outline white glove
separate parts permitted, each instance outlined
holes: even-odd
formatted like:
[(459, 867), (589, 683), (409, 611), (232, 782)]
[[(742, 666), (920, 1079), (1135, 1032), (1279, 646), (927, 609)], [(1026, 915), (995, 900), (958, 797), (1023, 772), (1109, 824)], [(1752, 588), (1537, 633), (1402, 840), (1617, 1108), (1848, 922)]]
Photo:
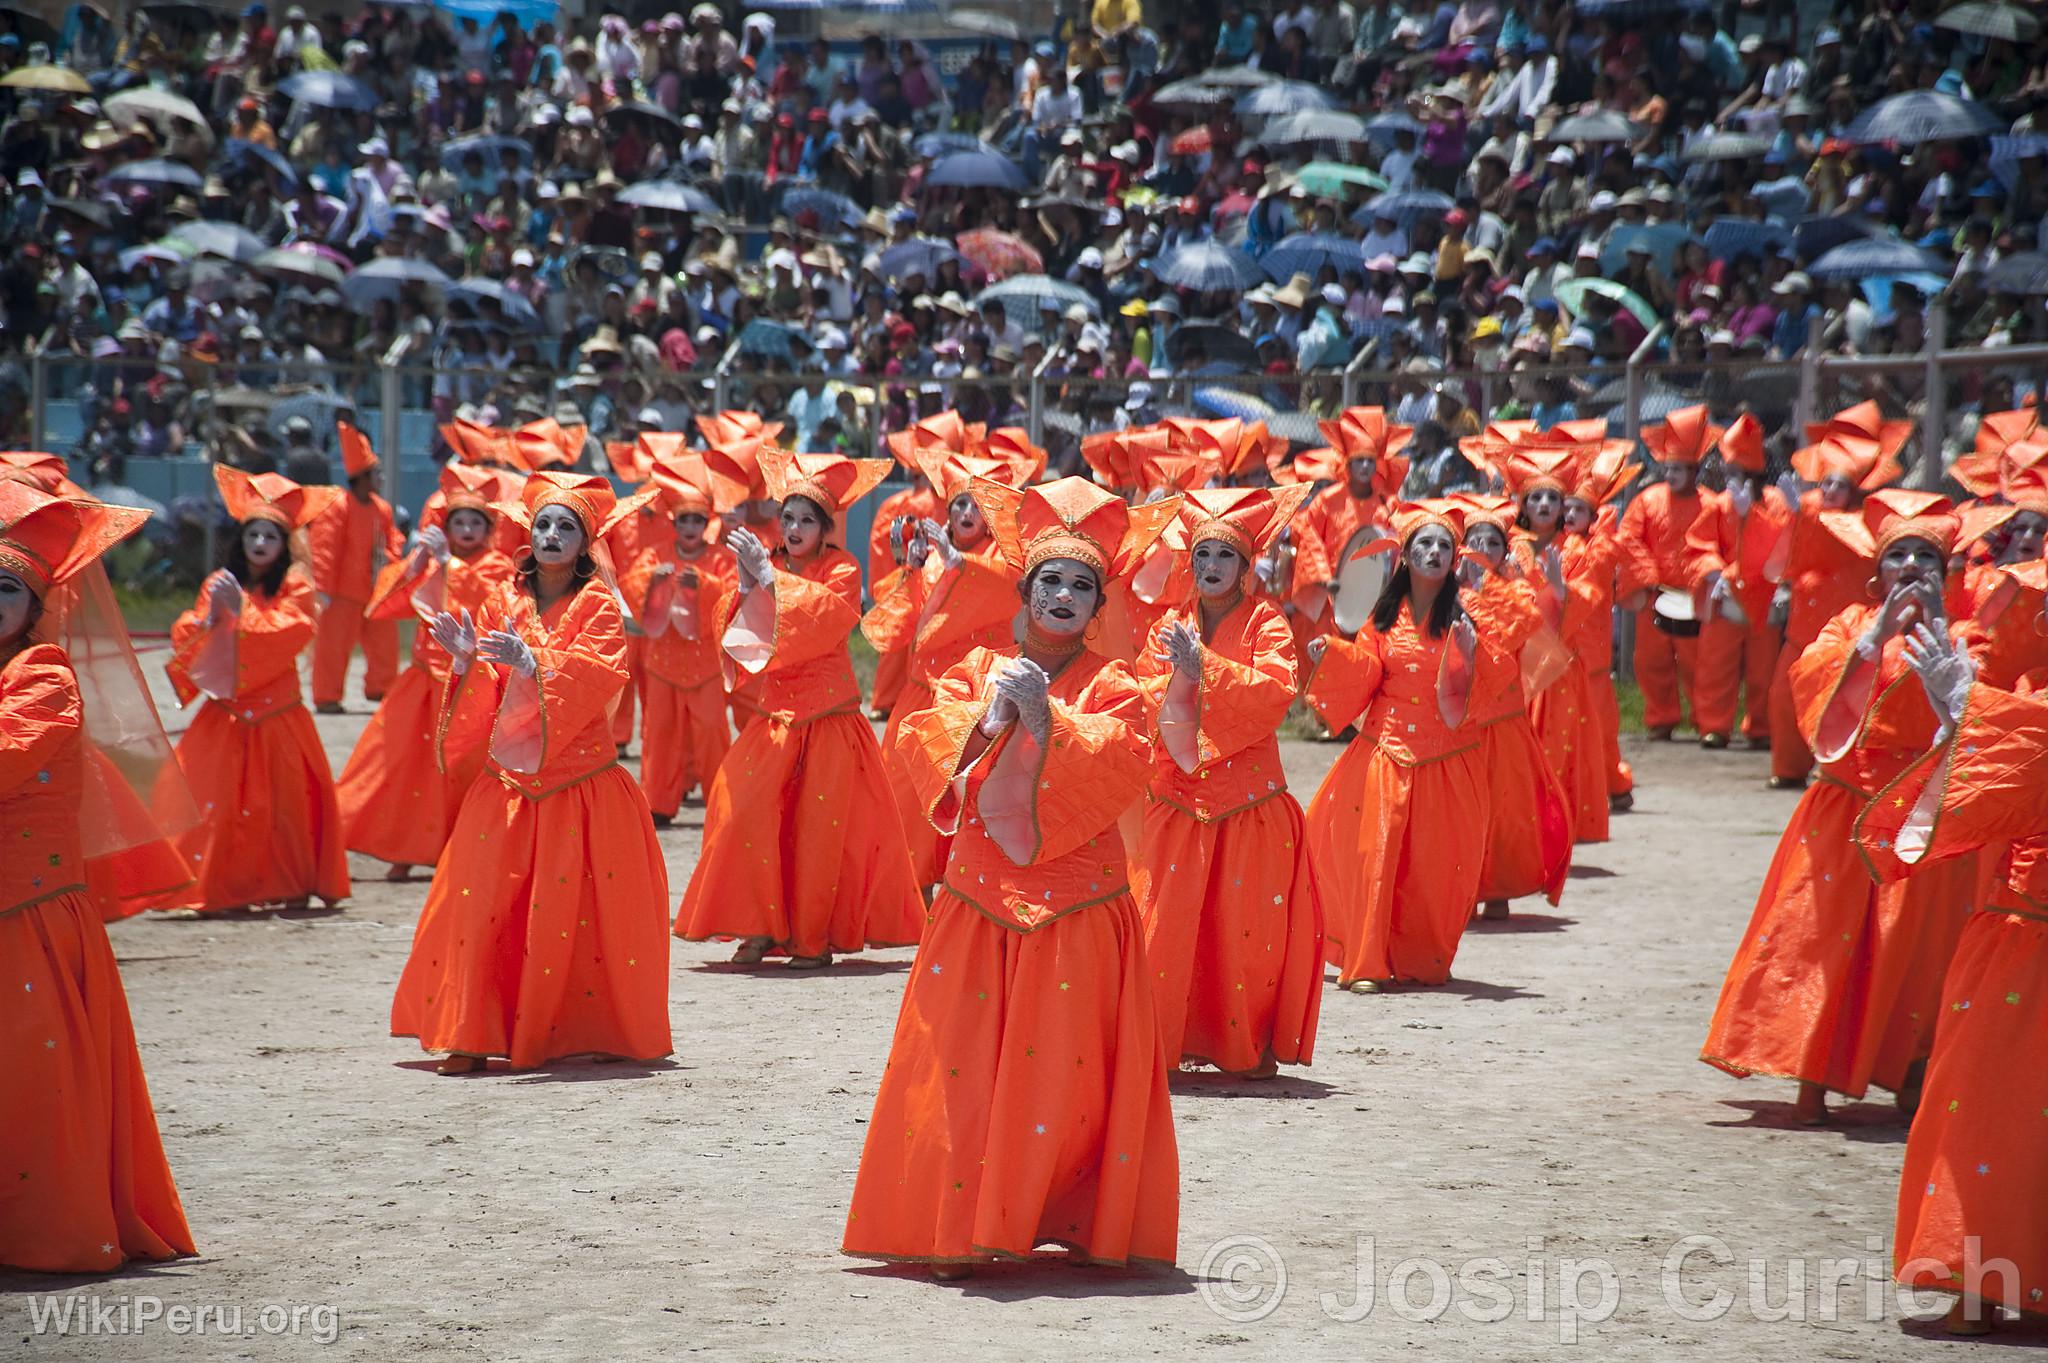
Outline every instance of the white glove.
[(232, 574), (223, 569), (215, 572), (208, 580), (208, 624), (218, 624), (239, 615), (243, 600), (243, 593), (237, 580)]
[(1945, 629), (1918, 622), (1907, 635), (1904, 646), (1905, 659), (1918, 675), (1930, 705), (1940, 722), (1943, 738), (1953, 727), (1965, 705), (1976, 674), (1973, 662), (1967, 652), (1957, 648)]
[(948, 569), (957, 569), (963, 561), (962, 556), (956, 547), (952, 544), (948, 530), (930, 518), (922, 518), (919, 523), (920, 529), (927, 542), (939, 553), (943, 565)]
[(464, 609), (459, 618), (444, 611), (437, 613), (430, 624), (434, 639), (451, 657), (455, 675), (465, 674), (474, 660), (477, 648), (476, 631), (468, 610)]
[(487, 660), (504, 664), (522, 676), (531, 678), (536, 675), (538, 668), (537, 659), (525, 641), (516, 634), (503, 630), (495, 630), (484, 636), (476, 646), (477, 655)]
[(1158, 656), (1173, 667), (1176, 672), (1192, 680), (1200, 677), (1202, 669), (1202, 647), (1200, 639), (1192, 627), (1184, 622), (1177, 621), (1162, 627), (1160, 634), (1162, 651)]
[(767, 548), (752, 531), (743, 526), (734, 529), (728, 539), (728, 544), (735, 554), (739, 571), (741, 591), (747, 591), (771, 581), (773, 577), (772, 563)]
[(1731, 490), (1731, 504), (1739, 517), (1746, 517), (1753, 506), (1755, 498), (1748, 479), (1737, 479)]
[(450, 551), (445, 532), (438, 526), (430, 526), (422, 529), (417, 537), (416, 548), (423, 552), (435, 562), (445, 566), (450, 558)]
[(1017, 658), (1008, 663), (995, 679), (998, 696), (1008, 699), (1016, 712), (1020, 724), (1042, 745), (1049, 735), (1049, 677), (1038, 665), (1025, 658)]

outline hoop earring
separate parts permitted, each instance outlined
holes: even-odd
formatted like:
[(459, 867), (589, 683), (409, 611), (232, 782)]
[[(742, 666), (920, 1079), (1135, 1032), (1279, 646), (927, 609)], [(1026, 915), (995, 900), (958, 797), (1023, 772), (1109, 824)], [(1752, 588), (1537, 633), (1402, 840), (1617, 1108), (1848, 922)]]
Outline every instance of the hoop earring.
[(1090, 645), (1094, 644), (1099, 636), (1101, 628), (1101, 617), (1099, 609), (1090, 619), (1083, 631), (1083, 642)]
[(580, 556), (572, 571), (576, 581), (586, 581), (595, 576), (597, 571), (594, 561), (585, 556)]
[(1867, 579), (1864, 588), (1867, 598), (1873, 601), (1883, 599), (1878, 578), (1874, 575)]

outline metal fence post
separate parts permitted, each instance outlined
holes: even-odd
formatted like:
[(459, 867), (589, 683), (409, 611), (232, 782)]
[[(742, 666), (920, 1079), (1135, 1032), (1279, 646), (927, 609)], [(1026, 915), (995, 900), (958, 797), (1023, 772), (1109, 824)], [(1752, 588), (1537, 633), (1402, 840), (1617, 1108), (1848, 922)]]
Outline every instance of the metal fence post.
[(1939, 488), (1946, 470), (1943, 452), (1946, 409), (1946, 394), (1942, 374), (1942, 354), (1946, 347), (1948, 316), (1945, 302), (1938, 298), (1928, 318), (1926, 345), (1925, 391), (1921, 427), (1921, 462), (1916, 471), (1915, 483), (1920, 489), (1931, 490)]
[(48, 393), (48, 377), (44, 353), (39, 348), (30, 356), (31, 376), (30, 415), (30, 448), (37, 450), (44, 450), (46, 431), (46, 415), (45, 410)]
[(380, 427), (378, 443), (385, 455), (382, 464), (383, 495), (395, 508), (401, 501), (401, 464), (402, 414), (401, 370), (396, 365), (386, 365), (379, 370)]

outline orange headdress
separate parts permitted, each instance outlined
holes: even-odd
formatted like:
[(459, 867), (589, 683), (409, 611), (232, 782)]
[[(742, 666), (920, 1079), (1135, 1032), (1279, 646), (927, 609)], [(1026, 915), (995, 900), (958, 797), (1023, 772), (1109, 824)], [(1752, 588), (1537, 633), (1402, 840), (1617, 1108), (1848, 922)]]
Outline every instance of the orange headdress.
[(927, 445), (914, 452), (914, 463), (943, 502), (949, 505), (954, 498), (966, 493), (975, 478), (984, 478), (1013, 485), (1017, 482), (1015, 469), (1006, 461), (951, 450), (939, 445)]
[(1990, 496), (1999, 490), (2007, 449), (2026, 442), (2034, 442), (2039, 430), (2038, 410), (2032, 406), (1986, 414), (1980, 419), (1973, 450), (1958, 457), (1949, 468), (1949, 475), (1975, 496)]
[(784, 423), (766, 421), (756, 413), (740, 409), (731, 409), (712, 415), (696, 416), (695, 423), (707, 446), (714, 447), (756, 435), (768, 442), (773, 442), (784, 429)]
[(1921, 538), (1934, 545), (1945, 556), (1952, 551), (1962, 530), (1949, 499), (1941, 494), (1893, 488), (1872, 493), (1857, 511), (1823, 511), (1820, 521), (1845, 545), (1864, 559), (1876, 559), (1892, 544), (1903, 538)]
[(1633, 482), (1642, 469), (1632, 458), (1626, 441), (1601, 441), (1589, 456), (1579, 458), (1576, 482), (1566, 490), (1567, 498), (1582, 501), (1594, 507), (1600, 507), (1612, 501)]
[(1476, 524), (1491, 524), (1506, 538), (1512, 536), (1519, 510), (1515, 502), (1507, 497), (1470, 493), (1458, 493), (1446, 499), (1449, 503), (1448, 512), (1460, 528), (1460, 541)]
[(250, 474), (231, 466), (219, 464), (214, 465), (215, 482), (230, 516), (239, 524), (255, 519), (270, 520), (289, 533), (304, 527), (348, 495), (345, 489), (334, 487), (306, 487), (275, 473)]
[(762, 461), (763, 451), (774, 448), (770, 437), (760, 432), (749, 435), (737, 435), (711, 442), (704, 453), (706, 464), (713, 477), (722, 480), (732, 491), (732, 502), (768, 500), (773, 496), (766, 480)]
[(1018, 427), (1004, 427), (988, 432), (985, 443), (985, 456), (1006, 463), (1011, 471), (1010, 481), (1020, 486), (1037, 481), (1043, 477), (1049, 461), (1049, 451), (1032, 443), (1026, 430)]
[(95, 501), (55, 497), (20, 481), (0, 480), (0, 567), (20, 578), (40, 598), (98, 559), (120, 541), (140, 529), (150, 516), (146, 510), (111, 506)]
[(1718, 443), (1720, 452), (1728, 465), (1756, 474), (1762, 474), (1766, 468), (1763, 425), (1754, 415), (1744, 411), (1723, 432)]
[(1896, 459), (1875, 440), (1853, 435), (1837, 434), (1822, 439), (1795, 452), (1791, 458), (1792, 469), (1806, 482), (1819, 483), (1829, 476), (1840, 475), (1863, 491), (1872, 491), (1895, 483), (1903, 471)]
[(519, 427), (511, 433), (513, 449), (521, 465), (535, 471), (552, 468), (571, 468), (580, 460), (587, 435), (587, 428), (579, 425), (565, 427), (551, 418), (542, 418)]
[(1191, 552), (1196, 545), (1211, 540), (1224, 542), (1249, 561), (1266, 551), (1312, 493), (1312, 486), (1304, 483), (1272, 488), (1239, 487), (1190, 490), (1181, 499), (1177, 522), (1168, 533), (1177, 546)]
[(516, 478), (498, 471), (451, 462), (442, 467), (438, 490), (429, 497), (422, 509), (420, 523), (422, 527), (445, 524), (448, 515), (458, 509), (476, 511), (496, 520), (501, 503), (515, 499), (519, 493)]
[(1155, 425), (1094, 433), (1083, 437), (1080, 451), (1083, 460), (1104, 486), (1123, 492), (1141, 488), (1146, 476), (1143, 465), (1148, 455), (1168, 453), (1172, 437), (1165, 425)]
[(459, 418), (438, 427), (443, 440), (463, 463), (488, 465), (524, 469), (528, 467), (515, 444), (512, 432)]
[(885, 437), (885, 443), (892, 457), (908, 472), (921, 472), (917, 462), (917, 451), (935, 446), (954, 453), (965, 453), (971, 444), (982, 439), (986, 430), (980, 423), (966, 424), (955, 409), (947, 409), (920, 420), (907, 429), (891, 433)]
[(1497, 469), (1510, 493), (1519, 498), (1540, 488), (1549, 488), (1562, 495), (1570, 490), (1578, 475), (1579, 456), (1575, 448), (1562, 446), (1552, 447), (1534, 446), (1508, 450), (1498, 463)]
[[(593, 540), (597, 539), (620, 503), (609, 481), (598, 475), (547, 470), (534, 473), (520, 490), (517, 517), (529, 528), (540, 511), (552, 505), (566, 506), (576, 514), (586, 533)], [(650, 494), (635, 494), (640, 502), (651, 499)]]
[(1838, 412), (1824, 422), (1807, 424), (1804, 435), (1809, 444), (1816, 444), (1830, 438), (1843, 437), (1875, 443), (1880, 451), (1880, 462), (1891, 462), (1914, 433), (1915, 423), (1910, 420), (1885, 420), (1876, 401), (1867, 400)]
[(24, 482), (54, 496), (90, 499), (88, 492), (68, 478), (68, 467), (63, 457), (53, 453), (30, 451), (0, 451), (0, 480), (10, 479)]
[(351, 423), (338, 419), (336, 423), (337, 435), (346, 476), (351, 479), (377, 468), (380, 462), (367, 435)]
[(760, 446), (759, 460), (769, 493), (777, 502), (800, 496), (819, 506), (834, 521), (826, 542), (843, 545), (844, 513), (881, 483), (890, 468), (889, 459), (856, 459), (834, 453), (790, 453), (770, 444)]
[(1672, 411), (1664, 421), (1643, 429), (1641, 437), (1644, 444), (1662, 464), (1697, 465), (1722, 438), (1723, 428), (1713, 425), (1708, 419), (1708, 409), (1704, 404)]
[(2004, 479), (2003, 493), (2016, 510), (2048, 516), (2048, 464), (2037, 463), (2014, 471)]
[(1068, 477), (1020, 490), (978, 478), (970, 488), (1007, 560), (1027, 577), (1039, 565), (1053, 558), (1072, 558), (1085, 563), (1107, 580), (1128, 575), (1178, 512), (1180, 499), (1174, 496), (1134, 507), (1086, 478)]
[(702, 454), (687, 450), (679, 450), (674, 453), (657, 456), (651, 461), (650, 474), (653, 485), (659, 492), (662, 504), (671, 516), (692, 512), (708, 516), (715, 511), (731, 509), (723, 504), (722, 490), (717, 484)]
[(1336, 419), (1318, 421), (1318, 428), (1339, 460), (1347, 464), (1352, 459), (1367, 458), (1375, 459), (1374, 491), (1383, 497), (1395, 495), (1408, 473), (1409, 461), (1400, 455), (1412, 438), (1414, 428), (1391, 423), (1384, 408), (1371, 406), (1347, 408)]

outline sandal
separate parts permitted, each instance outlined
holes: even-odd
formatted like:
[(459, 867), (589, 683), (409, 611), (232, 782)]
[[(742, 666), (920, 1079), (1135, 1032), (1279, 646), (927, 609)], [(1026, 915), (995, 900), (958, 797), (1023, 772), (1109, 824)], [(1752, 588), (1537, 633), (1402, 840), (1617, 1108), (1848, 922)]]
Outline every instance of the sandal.
[(446, 1076), (456, 1076), (484, 1072), (488, 1067), (488, 1061), (481, 1056), (451, 1055), (441, 1060), (436, 1066), (436, 1074)]
[(731, 963), (746, 965), (760, 964), (766, 957), (770, 944), (766, 939), (749, 939), (741, 942), (730, 959)]
[(833, 963), (833, 956), (830, 952), (817, 956), (791, 956), (785, 964), (786, 968), (791, 970), (806, 971), (829, 968)]

